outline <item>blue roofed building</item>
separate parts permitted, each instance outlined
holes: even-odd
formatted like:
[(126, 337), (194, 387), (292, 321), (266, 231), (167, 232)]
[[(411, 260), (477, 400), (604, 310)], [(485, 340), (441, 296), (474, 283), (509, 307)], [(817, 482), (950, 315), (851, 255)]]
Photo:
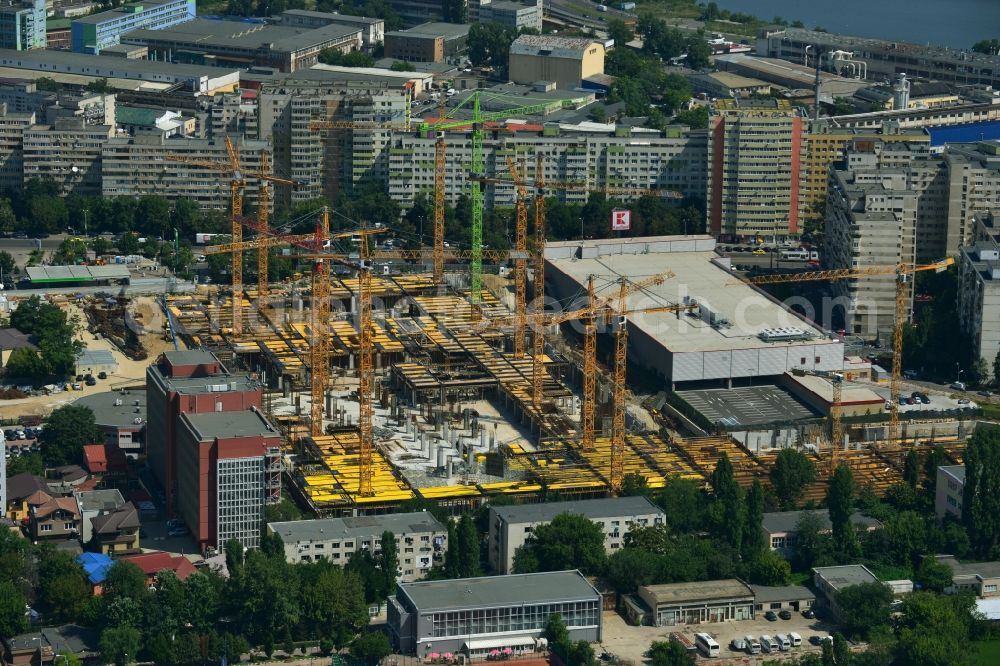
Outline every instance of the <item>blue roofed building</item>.
[(115, 562), (110, 556), (102, 553), (84, 552), (77, 556), (76, 560), (84, 570), (89, 582), (95, 593), (99, 593), (101, 586), (106, 579), (108, 572)]
[(156, 30), (170, 27), (194, 19), (196, 15), (196, 0), (150, 0), (143, 2), (123, 5), (114, 9), (74, 19), (71, 25), (71, 50), (78, 53), (98, 55), (102, 50), (119, 44), (121, 37), (124, 33), (140, 29)]

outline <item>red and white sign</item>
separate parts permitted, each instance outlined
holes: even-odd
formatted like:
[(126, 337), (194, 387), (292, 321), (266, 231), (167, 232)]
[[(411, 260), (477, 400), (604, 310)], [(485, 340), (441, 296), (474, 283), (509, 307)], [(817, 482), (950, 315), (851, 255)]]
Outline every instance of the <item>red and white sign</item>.
[(617, 231), (625, 231), (630, 230), (630, 219), (631, 211), (627, 209), (616, 209), (612, 211), (612, 218), (611, 222), (612, 230)]

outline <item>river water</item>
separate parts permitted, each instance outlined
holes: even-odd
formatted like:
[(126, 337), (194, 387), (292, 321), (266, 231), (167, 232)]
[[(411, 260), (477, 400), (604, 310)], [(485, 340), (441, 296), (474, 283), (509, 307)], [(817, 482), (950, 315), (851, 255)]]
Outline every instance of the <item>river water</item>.
[(720, 8), (755, 15), (765, 21), (779, 15), (789, 21), (801, 20), (808, 29), (820, 25), (829, 31), (848, 35), (933, 44), (957, 48), (966, 48), (983, 39), (1000, 38), (1000, 0), (837, 0), (804, 2), (800, 0), (714, 0)]

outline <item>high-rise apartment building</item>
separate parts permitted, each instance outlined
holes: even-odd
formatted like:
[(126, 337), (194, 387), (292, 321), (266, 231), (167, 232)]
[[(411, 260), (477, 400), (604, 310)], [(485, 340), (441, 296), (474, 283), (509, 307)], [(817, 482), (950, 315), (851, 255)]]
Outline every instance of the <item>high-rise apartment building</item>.
[(843, 157), (844, 150), (848, 143), (869, 140), (884, 143), (903, 142), (930, 145), (930, 135), (922, 129), (900, 129), (891, 121), (883, 124), (881, 128), (866, 129), (860, 128), (842, 128), (831, 123), (829, 119), (824, 118), (811, 123), (807, 141), (807, 154), (805, 166), (802, 171), (801, 194), (804, 202), (805, 214), (808, 219), (822, 220), (825, 212), (829, 171), (831, 164), (840, 161)]
[[(230, 204), (230, 190), (226, 174), (208, 168), (167, 160), (167, 157), (222, 163), (229, 161), (224, 138), (202, 139), (182, 137), (169, 138), (162, 133), (131, 136), (114, 136), (107, 139), (102, 146), (102, 169), (101, 192), (105, 197), (157, 195), (171, 199), (184, 197), (196, 202), (203, 209), (226, 210)], [(270, 150), (267, 141), (237, 139), (236, 145), (247, 184), (244, 190), (244, 201), (249, 205), (255, 205), (258, 194), (258, 182), (255, 176), (259, 171), (261, 151)]]
[(340, 192), (350, 192), (359, 183), (385, 183), (388, 179), (389, 146), (392, 139), (392, 131), (388, 129), (318, 129), (311, 125), (316, 121), (383, 122), (401, 123), (406, 116), (408, 99), (401, 91), (366, 89), (363, 84), (339, 90), (315, 81), (295, 81), (287, 80), (273, 86), (265, 86), (259, 93), (259, 138), (272, 143), (274, 172), (286, 174), (301, 185), (292, 192), (284, 192), (277, 187), (276, 197), (287, 197), (282, 203), (297, 203), (323, 197), (333, 200)]
[(21, 190), (24, 181), (23, 174), (23, 139), (25, 130), (35, 125), (35, 116), (34, 112), (26, 113), (9, 112), (6, 104), (0, 102), (0, 192), (10, 193)]
[(805, 118), (785, 100), (751, 100), (718, 100), (709, 120), (707, 198), (709, 232), (716, 237), (761, 237), (778, 238), (800, 233), (806, 201), (801, 191), (802, 172), (806, 157), (807, 131)]
[(162, 29), (194, 19), (196, 15), (196, 0), (147, 0), (141, 3), (126, 4), (107, 11), (92, 14), (74, 19), (71, 24), (71, 48), (74, 52), (98, 55), (103, 49), (120, 44), (122, 34), (139, 29)]
[(147, 452), (151, 469), (163, 487), (168, 516), (174, 515), (177, 498), (177, 442), (180, 415), (217, 412), (243, 411), (261, 406), (261, 388), (258, 382), (248, 375), (230, 374), (214, 355), (206, 351), (166, 351), (155, 363), (147, 368)]
[(980, 213), (975, 216), (973, 233), (969, 244), (960, 248), (958, 259), (959, 288), (958, 297), (958, 323), (965, 340), (972, 345), (974, 358), (981, 358), (987, 368), (991, 368), (1000, 351), (1000, 209), (995, 213)]
[(25, 182), (34, 178), (51, 180), (58, 184), (64, 194), (71, 194), (95, 196), (102, 193), (102, 154), (105, 142), (114, 134), (114, 125), (92, 125), (78, 117), (55, 118), (54, 123), (46, 125), (35, 125), (23, 131), (23, 174)]
[(37, 49), (44, 49), (47, 43), (46, 34), (46, 0), (8, 0), (7, 4), (0, 6), (0, 49), (24, 50)]
[(248, 410), (199, 413), (185, 412), (180, 414), (177, 423), (177, 476), (178, 488), (177, 505), (179, 513), (202, 550), (210, 546), (220, 550), (229, 539), (236, 539), (245, 548), (256, 548), (259, 544), (264, 515), (264, 506), (280, 495), (280, 433), (257, 408)]
[[(648, 188), (675, 192), (687, 197), (704, 200), (707, 141), (706, 132), (671, 127), (666, 133), (620, 130), (583, 131), (527, 125), (521, 130), (487, 137), (484, 143), (486, 173), (507, 177), (507, 156), (512, 157), (529, 180), (535, 178), (536, 156), (541, 154), (545, 181), (585, 182), (594, 187)], [(390, 197), (405, 206), (411, 205), (418, 194), (432, 195), (434, 184), (434, 136), (396, 135), (389, 151), (388, 189)], [(447, 138), (447, 159), (445, 175), (446, 200), (453, 203), (468, 190), (468, 165), (472, 157), (472, 132), (449, 132)], [(515, 205), (516, 188), (505, 184), (486, 184), (483, 189), (487, 207)], [(558, 198), (571, 203), (585, 203), (590, 195), (587, 191), (576, 189), (556, 192)], [(690, 229), (691, 234), (704, 229)]]

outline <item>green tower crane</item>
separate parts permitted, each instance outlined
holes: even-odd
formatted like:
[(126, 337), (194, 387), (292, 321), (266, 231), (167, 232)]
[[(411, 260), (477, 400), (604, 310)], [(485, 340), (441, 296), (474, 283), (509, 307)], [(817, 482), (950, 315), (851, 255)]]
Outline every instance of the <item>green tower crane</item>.
[[(482, 108), (482, 100), (501, 102), (522, 102), (527, 98), (521, 97), (507, 97), (503, 95), (476, 90), (449, 111), (444, 119), (424, 121), (420, 126), (422, 136), (431, 131), (441, 131), (472, 126), (472, 154), (471, 171), (469, 181), (469, 194), (472, 206), (472, 249), (470, 289), (472, 303), (481, 303), (482, 277), (482, 244), (484, 200), (479, 179), (486, 176), (484, 154), (484, 123), (494, 121), (505, 120), (516, 114), (534, 114), (546, 112), (555, 104), (559, 104), (559, 100), (545, 100), (535, 104), (513, 107), (498, 111), (483, 113)], [(472, 119), (457, 119), (452, 116), (462, 108), (471, 109)]]

